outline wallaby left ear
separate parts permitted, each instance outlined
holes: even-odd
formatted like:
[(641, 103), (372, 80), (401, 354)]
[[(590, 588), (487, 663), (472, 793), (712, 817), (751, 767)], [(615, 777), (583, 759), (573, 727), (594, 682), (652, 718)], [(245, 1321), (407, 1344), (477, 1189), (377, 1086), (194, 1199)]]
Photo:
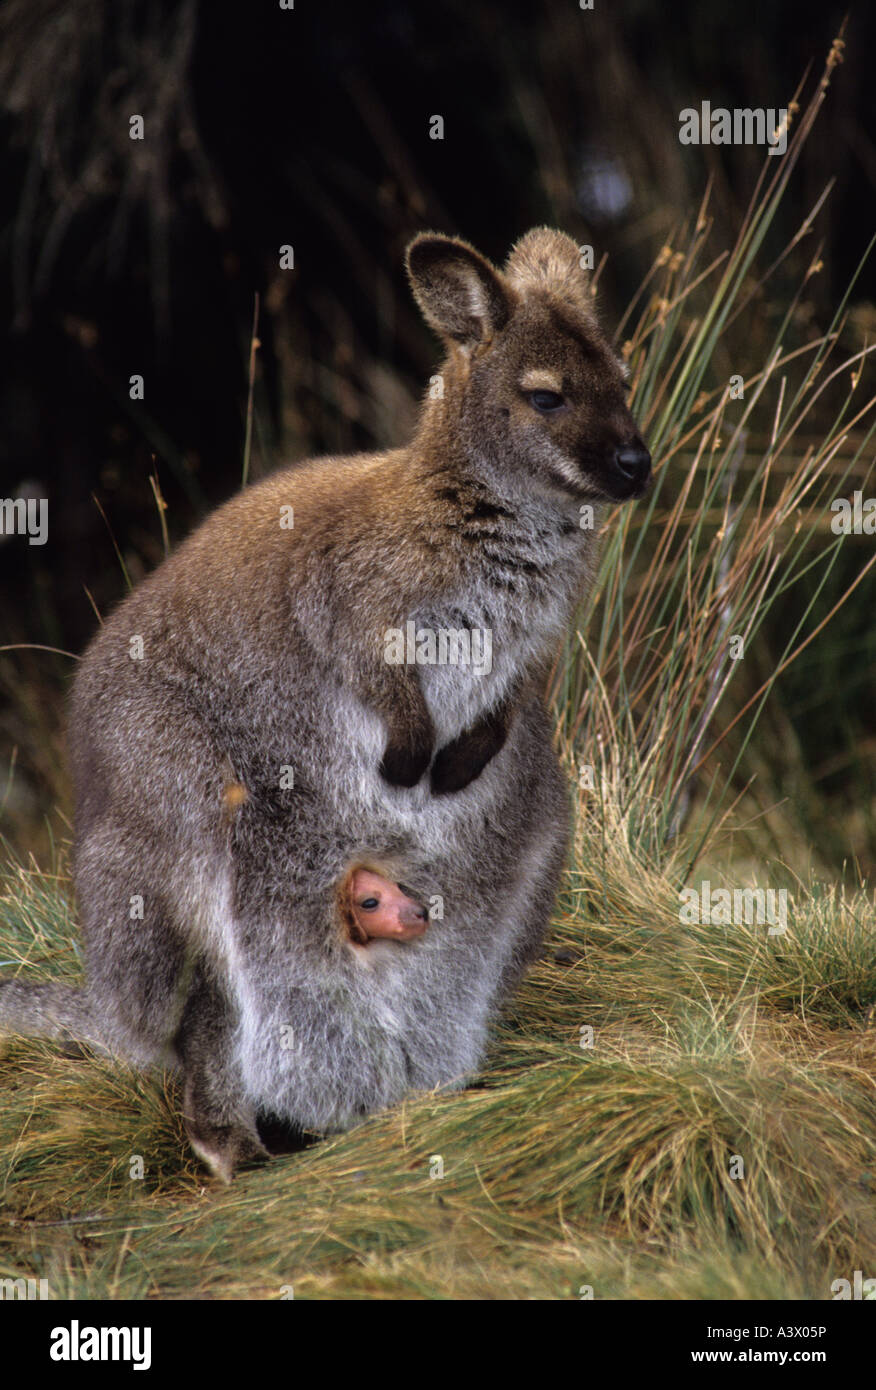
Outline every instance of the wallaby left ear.
[(501, 275), (486, 258), (463, 240), (425, 232), (414, 238), (407, 248), (406, 264), (414, 296), (427, 322), (443, 337), (452, 339), (469, 350), (501, 329), (507, 321), (511, 308), (510, 293)]

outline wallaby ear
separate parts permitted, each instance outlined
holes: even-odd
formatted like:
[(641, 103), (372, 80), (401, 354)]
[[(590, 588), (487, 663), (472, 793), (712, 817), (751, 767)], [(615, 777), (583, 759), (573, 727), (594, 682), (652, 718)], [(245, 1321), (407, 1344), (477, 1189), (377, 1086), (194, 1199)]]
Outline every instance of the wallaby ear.
[(469, 244), (459, 239), (425, 232), (414, 238), (407, 248), (406, 264), (414, 296), (427, 322), (443, 337), (452, 339), (469, 350), (505, 326), (510, 312), (510, 294), (501, 274)]
[(529, 290), (547, 290), (574, 304), (589, 317), (594, 313), (588, 272), (582, 268), (580, 247), (568, 235), (547, 227), (539, 227), (528, 231), (514, 246), (505, 265), (505, 274), (510, 285), (524, 297)]

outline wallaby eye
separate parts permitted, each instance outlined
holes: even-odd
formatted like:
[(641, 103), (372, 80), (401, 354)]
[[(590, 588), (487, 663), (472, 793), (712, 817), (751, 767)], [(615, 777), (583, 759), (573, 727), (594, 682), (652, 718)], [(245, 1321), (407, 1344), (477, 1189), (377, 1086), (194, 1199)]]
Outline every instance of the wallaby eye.
[(565, 404), (563, 396), (558, 393), (548, 390), (537, 390), (529, 393), (530, 404), (540, 413), (551, 413), (559, 409)]
[(370, 912), (376, 910), (379, 906), (379, 899), (375, 897), (370, 897), (359, 903), (359, 906), (362, 910)]

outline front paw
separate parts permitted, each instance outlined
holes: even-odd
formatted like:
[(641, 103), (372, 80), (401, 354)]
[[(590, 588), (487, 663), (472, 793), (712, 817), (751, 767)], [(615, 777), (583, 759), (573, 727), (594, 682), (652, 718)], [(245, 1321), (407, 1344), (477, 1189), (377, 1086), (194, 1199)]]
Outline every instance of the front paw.
[(472, 760), (470, 746), (460, 740), (447, 745), (438, 752), (431, 770), (430, 778), (431, 792), (437, 795), (454, 793), (463, 789), (478, 777), (483, 770), (487, 760)]
[(410, 789), (417, 784), (427, 769), (431, 756), (431, 747), (414, 747), (390, 744), (386, 747), (379, 769), (381, 776), (391, 785)]

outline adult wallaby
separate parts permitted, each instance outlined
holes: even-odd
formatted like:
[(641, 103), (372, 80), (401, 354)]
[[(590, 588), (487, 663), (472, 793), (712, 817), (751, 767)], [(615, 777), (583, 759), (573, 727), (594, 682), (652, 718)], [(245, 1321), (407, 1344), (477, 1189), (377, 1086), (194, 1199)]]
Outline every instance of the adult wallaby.
[[(537, 953), (550, 916), (567, 845), (568, 801), (542, 697), (545, 675), (594, 565), (595, 544), (585, 505), (639, 496), (649, 480), (650, 458), (626, 406), (624, 370), (597, 325), (578, 246), (559, 231), (535, 229), (515, 246), (502, 273), (462, 240), (424, 233), (407, 247), (407, 266), (416, 301), (448, 352), (410, 445), (386, 453), (313, 461), (278, 472), (225, 504), (123, 602), (101, 628), (82, 660), (73, 689), (70, 740), (76, 799), (75, 879), (86, 949), (86, 988), (6, 982), (0, 989), (0, 1026), (22, 1033), (85, 1040), (141, 1063), (166, 1062), (182, 1068), (186, 1128), (197, 1153), (226, 1181), (238, 1161), (263, 1154), (256, 1119), (275, 1117), (306, 1130), (335, 1131), (415, 1090), (462, 1086), (481, 1061), (489, 1018)], [(368, 862), (432, 909), (428, 929), (411, 940), (353, 944), (338, 912), (338, 889), (354, 864)], [(460, 638), (474, 631), (492, 636), (491, 662), (466, 667)], [(417, 662), (385, 659), (397, 631), (415, 634)], [(450, 633), (457, 658), (430, 663), (429, 635)]]

